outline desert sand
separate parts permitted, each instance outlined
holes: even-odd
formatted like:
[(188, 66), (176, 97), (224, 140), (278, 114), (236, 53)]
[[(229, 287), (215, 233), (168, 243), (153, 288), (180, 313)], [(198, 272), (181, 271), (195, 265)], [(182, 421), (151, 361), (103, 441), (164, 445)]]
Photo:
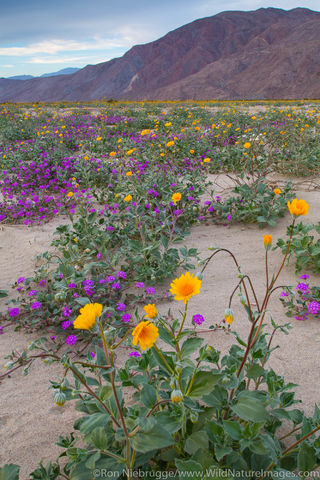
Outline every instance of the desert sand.
[[(42, 458), (45, 462), (56, 457), (61, 451), (55, 444), (59, 436), (71, 432), (74, 419), (79, 415), (69, 401), (62, 409), (54, 405), (52, 394), (48, 389), (49, 381), (59, 376), (59, 365), (47, 366), (40, 362), (34, 364), (28, 376), (23, 376), (21, 370), (14, 372), (10, 378), (5, 378), (1, 384), (0, 438), (2, 439), (0, 453), (0, 464), (13, 463), (21, 465), (21, 480), (27, 479), (29, 474), (37, 465)], [(299, 384), (296, 396), (302, 400), (303, 408), (307, 414), (312, 414), (315, 402), (320, 404), (319, 371), (318, 367), (320, 358), (319, 344), (320, 338), (319, 320), (310, 318), (303, 322), (291, 319), (293, 327), (288, 336), (281, 333), (276, 336), (274, 344), (282, 347), (273, 353), (270, 363), (277, 373), (285, 376), (285, 380)], [(214, 225), (210, 222), (192, 228), (191, 233), (182, 244), (198, 248), (202, 258), (209, 256), (208, 246), (218, 246), (231, 249), (236, 256), (244, 272), (250, 275), (261, 298), (264, 292), (264, 251), (262, 235), (271, 232), (275, 243), (278, 238), (285, 237), (286, 226), (291, 222), (289, 214), (279, 220), (277, 227), (260, 229), (255, 225), (232, 225), (227, 227)], [(0, 289), (5, 289), (20, 276), (32, 274), (35, 265), (34, 256), (48, 249), (56, 226), (66, 220), (59, 220), (39, 227), (4, 226), (0, 232)], [(195, 313), (201, 313), (205, 318), (204, 328), (221, 321), (231, 292), (237, 283), (237, 273), (233, 263), (227, 255), (219, 253), (205, 271), (201, 292), (190, 301), (189, 322)], [(9, 326), (0, 337), (0, 365), (5, 363), (4, 357), (14, 349), (21, 350), (38, 335), (15, 331)], [(310, 189), (311, 182), (300, 183), (297, 197), (305, 199), (310, 205), (310, 214), (302, 221), (315, 222), (319, 221), (320, 199), (319, 189)], [(232, 342), (232, 336), (219, 331), (204, 335), (208, 344), (225, 353)], [(249, 323), (244, 312), (236, 297), (234, 306), (235, 318), (232, 328), (238, 331), (245, 340), (249, 329)], [(287, 319), (277, 292), (270, 301), (270, 311), (276, 323), (288, 323)], [(293, 262), (284, 268), (278, 284), (295, 286), (299, 277), (295, 275)], [(279, 250), (270, 253), (271, 262), (270, 271), (278, 266), (283, 258)], [(222, 189), (228, 186), (228, 180), (219, 176), (218, 181)], [(319, 276), (311, 275), (311, 284), (319, 284)], [(160, 312), (167, 312), (168, 302), (159, 306)], [(181, 305), (170, 303), (176, 312)], [(2, 311), (6, 309), (4, 301)]]

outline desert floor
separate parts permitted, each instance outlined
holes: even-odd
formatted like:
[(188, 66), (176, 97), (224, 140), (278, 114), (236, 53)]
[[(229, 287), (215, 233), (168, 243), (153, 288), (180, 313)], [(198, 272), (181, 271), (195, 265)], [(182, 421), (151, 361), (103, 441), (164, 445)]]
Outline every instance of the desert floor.
[[(0, 451), (0, 464), (13, 463), (21, 465), (21, 478), (25, 479), (41, 460), (55, 459), (61, 450), (55, 444), (60, 434), (66, 434), (72, 430), (73, 423), (78, 414), (69, 401), (62, 409), (54, 404), (52, 394), (48, 389), (50, 379), (55, 379), (60, 374), (58, 365), (48, 366), (41, 362), (33, 364), (28, 376), (23, 376), (20, 369), (1, 382), (0, 436), (2, 440)], [(293, 327), (288, 336), (278, 333), (274, 345), (278, 344), (281, 348), (276, 350), (270, 360), (271, 366), (288, 381), (297, 383), (297, 397), (301, 399), (306, 413), (311, 414), (315, 403), (320, 403), (319, 370), (320, 352), (319, 345), (320, 337), (319, 320), (309, 319), (304, 322), (291, 319)], [(230, 249), (236, 256), (244, 272), (250, 275), (261, 298), (264, 292), (264, 251), (262, 234), (271, 233), (275, 243), (279, 237), (285, 238), (286, 227), (291, 220), (288, 213), (284, 218), (280, 219), (275, 229), (260, 229), (254, 225), (217, 226), (210, 223), (192, 228), (191, 233), (182, 244), (197, 247), (202, 258), (209, 256), (208, 246), (219, 246)], [(36, 264), (34, 257), (49, 249), (56, 226), (67, 220), (61, 218), (56, 221), (39, 227), (11, 226), (4, 225), (0, 233), (0, 289), (5, 289), (20, 276), (32, 275)], [(221, 321), (230, 295), (238, 280), (236, 270), (229, 256), (219, 253), (205, 271), (201, 292), (190, 301), (189, 322), (195, 313), (201, 313), (206, 319), (203, 328)], [(27, 334), (22, 331), (15, 332), (11, 326), (0, 337), (0, 364), (7, 363), (4, 359), (13, 349), (22, 350), (38, 334)], [(297, 197), (305, 199), (310, 205), (310, 214), (303, 221), (319, 222), (320, 192), (309, 181), (297, 184)], [(220, 331), (204, 334), (208, 344), (225, 353), (231, 344), (232, 336)], [(235, 307), (235, 320), (232, 326), (245, 340), (249, 329), (249, 323), (244, 312), (236, 298)], [(279, 300), (280, 289), (270, 302), (270, 311), (276, 323), (285, 323), (289, 321)], [(282, 271), (278, 284), (295, 286), (299, 277), (295, 275), (293, 262)], [(270, 253), (271, 262), (270, 271), (278, 267), (283, 257), (279, 249)], [(219, 177), (217, 190), (228, 187), (228, 179)], [(311, 284), (319, 284), (319, 276), (311, 275)], [(160, 304), (159, 309), (165, 313), (170, 302)], [(2, 312), (7, 308), (4, 300), (1, 307)], [(176, 311), (179, 305), (170, 303)], [(166, 288), (170, 281), (160, 288)]]

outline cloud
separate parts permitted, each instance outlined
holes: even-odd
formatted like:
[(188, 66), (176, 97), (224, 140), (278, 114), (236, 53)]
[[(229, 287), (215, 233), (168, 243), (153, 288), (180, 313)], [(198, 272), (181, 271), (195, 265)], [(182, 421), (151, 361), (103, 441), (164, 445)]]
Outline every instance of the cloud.
[(13, 46), (0, 48), (0, 55), (5, 56), (27, 56), (41, 53), (48, 54), (56, 54), (61, 52), (98, 50), (109, 50), (117, 48), (123, 48), (129, 46), (131, 43), (128, 36), (128, 38), (111, 39), (107, 38), (96, 37), (88, 41), (80, 42), (82, 41), (54, 40), (48, 40), (24, 46)]

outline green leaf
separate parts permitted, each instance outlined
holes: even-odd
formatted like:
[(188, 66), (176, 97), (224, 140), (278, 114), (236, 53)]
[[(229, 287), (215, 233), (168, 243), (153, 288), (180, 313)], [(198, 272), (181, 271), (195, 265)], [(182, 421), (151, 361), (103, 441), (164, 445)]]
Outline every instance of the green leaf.
[(224, 420), (223, 423), (224, 429), (230, 437), (234, 440), (238, 440), (241, 438), (242, 434), (242, 430), (241, 425), (237, 422), (229, 420)]
[(200, 398), (204, 395), (208, 394), (212, 391), (214, 387), (219, 381), (222, 375), (222, 374), (214, 372), (204, 371), (199, 371), (196, 375), (192, 386), (189, 395), (190, 398), (196, 399)]
[(208, 437), (206, 432), (202, 430), (193, 433), (188, 437), (185, 443), (185, 448), (184, 446), (185, 451), (191, 455), (193, 455), (201, 448), (207, 450), (208, 448), (208, 441), (209, 443)]
[(252, 366), (247, 370), (247, 377), (255, 380), (264, 374), (265, 371), (263, 367), (257, 364), (256, 364)]
[(157, 401), (157, 395), (156, 390), (152, 385), (148, 384), (144, 384), (144, 385), (141, 392), (141, 399), (144, 405), (150, 409), (154, 406)]
[(110, 418), (108, 414), (100, 413), (93, 413), (93, 414), (86, 416), (82, 422), (81, 423), (80, 428), (80, 432), (84, 434), (88, 434), (98, 427), (102, 427), (104, 426), (109, 422)]
[(256, 423), (260, 422), (265, 423), (268, 418), (268, 413), (264, 404), (262, 400), (250, 395), (252, 392), (245, 392), (247, 393), (240, 396), (242, 397), (238, 397), (238, 401), (231, 407), (232, 411), (242, 419), (248, 421), (256, 422)]
[(202, 465), (192, 460), (187, 460), (183, 461), (183, 460), (176, 459), (175, 463), (178, 470), (180, 480), (181, 479), (196, 478), (201, 478), (201, 475), (203, 471), (203, 469)]
[(175, 442), (170, 433), (157, 423), (147, 432), (139, 432), (133, 437), (132, 446), (136, 451), (144, 453), (173, 445)]
[(92, 433), (91, 434), (91, 440), (92, 442), (97, 448), (101, 450), (105, 450), (107, 446), (108, 442), (108, 439), (106, 431), (103, 427), (99, 427), (95, 429), (94, 429)]
[(13, 464), (7, 464), (0, 468), (0, 480), (18, 480), (19, 478), (19, 474), (20, 466)]
[(80, 298), (76, 298), (76, 302), (82, 306), (84, 306), (88, 304), (89, 302), (90, 304), (90, 299), (87, 297), (78, 297)]
[(191, 354), (200, 347), (203, 342), (204, 339), (195, 337), (191, 337), (193, 338), (188, 338), (183, 344), (181, 348), (181, 355), (183, 359)]
[(233, 449), (229, 446), (214, 445), (214, 449), (215, 455), (217, 459), (219, 462), (228, 454), (232, 453), (233, 451)]
[(314, 447), (309, 443), (305, 441), (301, 445), (298, 454), (297, 462), (299, 471), (306, 472), (310, 472), (316, 465), (317, 457), (316, 459), (315, 451)]

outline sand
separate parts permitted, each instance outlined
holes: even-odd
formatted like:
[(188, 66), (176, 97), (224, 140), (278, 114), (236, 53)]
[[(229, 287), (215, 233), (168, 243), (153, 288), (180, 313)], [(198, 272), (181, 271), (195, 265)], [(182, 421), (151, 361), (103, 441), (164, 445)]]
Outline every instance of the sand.
[[(61, 451), (55, 444), (59, 436), (70, 432), (74, 421), (79, 414), (69, 401), (62, 409), (54, 405), (52, 391), (48, 391), (49, 381), (60, 375), (59, 365), (47, 366), (38, 361), (32, 368), (28, 376), (24, 377), (19, 369), (1, 383), (0, 438), (7, 440), (1, 444), (0, 464), (12, 462), (22, 466), (21, 479), (25, 480), (42, 458), (45, 462), (55, 458)], [(288, 337), (280, 332), (274, 342), (282, 347), (273, 353), (271, 364), (278, 374), (284, 375), (287, 381), (298, 383), (297, 397), (302, 399), (304, 412), (311, 415), (316, 402), (320, 404), (319, 378), (320, 338), (319, 320), (312, 319), (302, 322), (291, 319), (293, 327)], [(250, 275), (261, 298), (264, 291), (264, 252), (262, 234), (271, 233), (275, 242), (277, 238), (284, 238), (286, 228), (291, 218), (287, 215), (279, 221), (277, 227), (260, 229), (254, 225), (217, 226), (210, 223), (192, 228), (192, 232), (183, 243), (191, 247), (197, 247), (203, 259), (209, 255), (208, 247), (213, 245), (231, 249), (236, 256), (244, 272)], [(9, 284), (22, 275), (32, 274), (35, 266), (33, 256), (48, 250), (57, 222), (42, 226), (29, 228), (5, 225), (0, 233), (0, 262), (1, 280), (0, 289), (7, 289)], [(205, 271), (201, 293), (190, 301), (189, 321), (194, 313), (201, 313), (206, 319), (205, 326), (217, 323), (222, 319), (231, 291), (238, 281), (235, 267), (226, 254), (218, 254)], [(13, 348), (22, 350), (30, 340), (36, 338), (36, 334), (29, 335), (23, 332), (14, 332), (10, 326), (0, 338), (0, 364), (6, 363), (3, 359)], [(299, 183), (298, 198), (304, 198), (310, 205), (310, 213), (304, 221), (319, 221), (320, 195), (318, 189), (312, 190), (312, 182)], [(219, 331), (205, 335), (206, 341), (216, 349), (226, 352), (232, 341), (232, 336)], [(246, 339), (250, 324), (236, 298), (235, 307), (236, 318), (232, 326)], [(270, 310), (277, 324), (291, 321), (286, 317), (278, 295), (274, 295), (270, 303)], [(280, 284), (296, 285), (297, 281), (293, 263), (284, 269), (280, 278)], [(276, 268), (282, 260), (281, 251), (270, 253), (272, 268)], [(230, 186), (230, 180), (221, 176), (216, 180), (222, 189)], [(319, 276), (311, 275), (312, 284), (319, 284)], [(158, 308), (165, 313), (169, 305), (164, 303)], [(178, 304), (169, 304), (177, 311)]]

